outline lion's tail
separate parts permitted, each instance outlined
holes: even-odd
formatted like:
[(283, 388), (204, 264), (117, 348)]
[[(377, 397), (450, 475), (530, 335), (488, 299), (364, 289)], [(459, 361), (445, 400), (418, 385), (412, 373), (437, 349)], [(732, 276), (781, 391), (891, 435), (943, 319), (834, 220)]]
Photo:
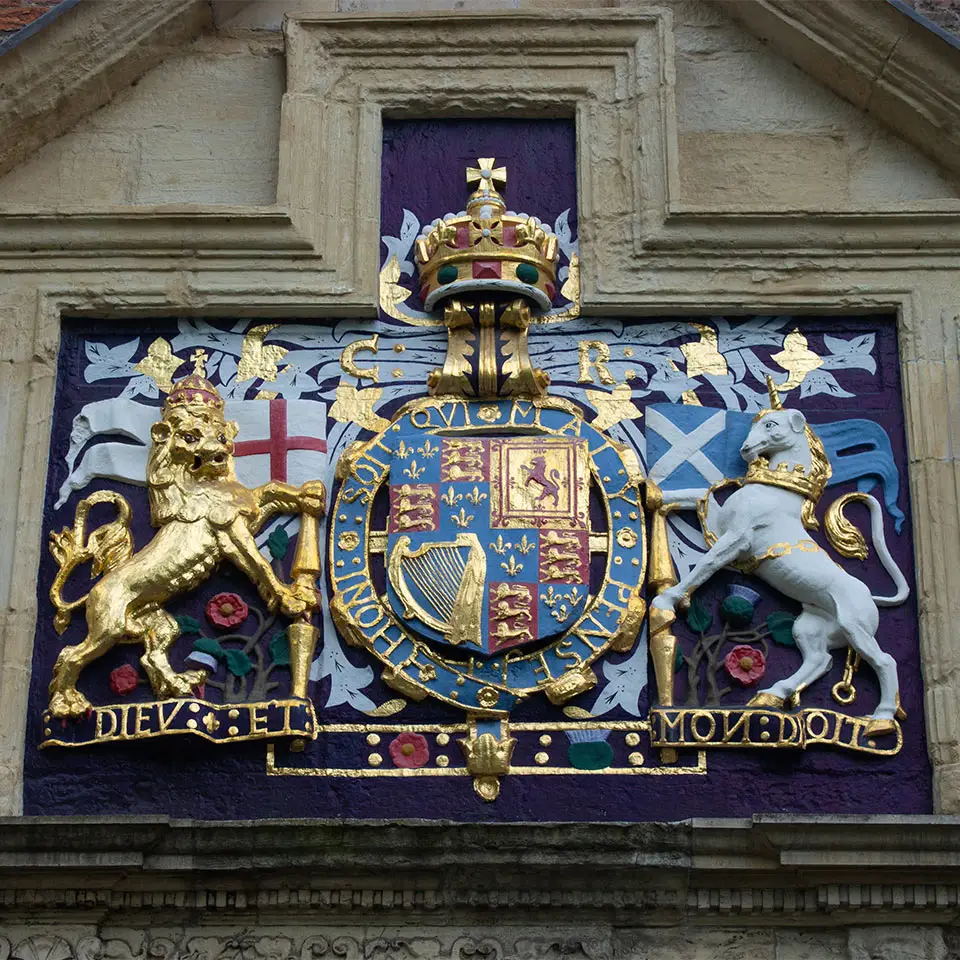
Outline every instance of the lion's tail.
[(840, 497), (831, 504), (826, 515), (826, 531), (829, 542), (843, 556), (865, 560), (869, 554), (864, 536), (844, 514), (844, 508), (849, 502), (858, 501), (866, 504), (871, 514), (871, 536), (878, 556), (884, 568), (896, 585), (896, 594), (889, 596), (872, 596), (877, 606), (892, 606), (903, 602), (909, 596), (909, 586), (902, 572), (890, 554), (885, 541), (882, 507), (875, 497), (862, 492), (851, 492)]
[[(59, 568), (50, 590), (50, 599), (55, 609), (54, 626), (58, 633), (62, 634), (70, 622), (72, 612), (85, 604), (88, 594), (72, 601), (63, 600), (62, 590), (68, 578), (79, 565), (91, 561), (91, 578), (108, 572), (129, 558), (133, 552), (130, 505), (124, 497), (112, 491), (98, 491), (78, 504), (73, 527), (50, 533), (50, 548)], [(87, 536), (86, 523), (90, 509), (98, 503), (112, 503), (117, 511), (117, 518), (98, 527)]]

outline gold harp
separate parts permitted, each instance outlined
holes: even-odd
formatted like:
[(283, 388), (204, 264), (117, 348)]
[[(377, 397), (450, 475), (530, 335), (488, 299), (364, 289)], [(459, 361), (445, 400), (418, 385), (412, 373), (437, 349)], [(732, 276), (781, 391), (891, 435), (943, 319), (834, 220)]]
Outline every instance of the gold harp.
[[(467, 643), (482, 647), (481, 629), (486, 571), (486, 557), (476, 533), (458, 534), (454, 542), (427, 543), (415, 550), (410, 549), (411, 539), (407, 536), (399, 537), (388, 559), (388, 576), (404, 607), (404, 617), (415, 618), (443, 635), (446, 641), (453, 645)], [(424, 599), (423, 604), (415, 598), (410, 587), (411, 582)]]

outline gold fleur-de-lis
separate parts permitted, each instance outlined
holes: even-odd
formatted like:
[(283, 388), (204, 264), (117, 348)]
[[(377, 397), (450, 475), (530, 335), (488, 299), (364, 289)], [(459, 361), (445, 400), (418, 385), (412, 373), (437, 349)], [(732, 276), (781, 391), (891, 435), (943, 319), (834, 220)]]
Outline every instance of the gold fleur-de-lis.
[(447, 492), (440, 496), (440, 501), (452, 508), (463, 499), (463, 494), (457, 494), (452, 486), (449, 486)]
[(506, 573), (509, 577), (514, 578), (523, 570), (523, 564), (517, 562), (515, 557), (512, 553), (507, 562), (501, 562), (500, 566)]
[(566, 619), (568, 615), (568, 610), (566, 605), (561, 603), (559, 607), (551, 610), (551, 616), (556, 619), (558, 623)]
[(402, 438), (399, 445), (394, 452), (399, 459), (406, 460), (413, 452), (413, 448), (406, 445)]
[(475, 516), (466, 514), (465, 508), (461, 507), (460, 511), (451, 515), (452, 522), (461, 528), (466, 527), (473, 521), (474, 517)]
[(147, 356), (137, 363), (134, 369), (139, 372), (153, 378), (159, 389), (169, 393), (172, 389), (172, 375), (185, 361), (173, 355), (170, 343), (163, 338), (157, 338), (149, 346)]
[(421, 447), (417, 448), (417, 452), (426, 459), (431, 459), (436, 455), (439, 450), (439, 445), (431, 445), (429, 438), (427, 438)]
[(220, 727), (220, 723), (213, 712), (209, 712), (204, 717), (202, 721), (208, 732), (212, 734)]
[(524, 534), (521, 540), (516, 544), (516, 548), (521, 554), (525, 556), (536, 548), (536, 543), (529, 540), (526, 534)]
[(512, 543), (504, 541), (502, 534), (499, 534), (496, 540), (489, 545), (492, 550), (499, 555), (505, 555), (508, 549), (512, 547)]
[(466, 499), (477, 507), (481, 504), (483, 500), (487, 499), (487, 494), (480, 491), (478, 486), (474, 486), (473, 490), (466, 494)]
[(555, 606), (557, 602), (561, 599), (560, 595), (555, 592), (552, 584), (548, 589), (547, 593), (541, 597), (541, 602), (551, 608)]
[(573, 586), (570, 591), (570, 592), (564, 595), (564, 599), (571, 603), (572, 606), (577, 606), (582, 598), (577, 586)]
[(403, 474), (407, 476), (412, 480), (418, 480), (423, 474), (426, 468), (419, 466), (416, 460), (413, 460), (408, 468), (403, 469)]

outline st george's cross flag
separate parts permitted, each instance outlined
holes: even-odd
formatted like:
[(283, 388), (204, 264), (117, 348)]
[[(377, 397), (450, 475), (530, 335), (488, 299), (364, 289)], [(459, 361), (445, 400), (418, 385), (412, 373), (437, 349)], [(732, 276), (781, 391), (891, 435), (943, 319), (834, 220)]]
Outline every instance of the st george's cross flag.
[(315, 401), (274, 399), (270, 400), (226, 402), (225, 416), (237, 422), (239, 429), (234, 452), (237, 479), (246, 486), (253, 487), (272, 480), (285, 482), (297, 486), (307, 481), (322, 478), (326, 464), (326, 405)]
[[(246, 486), (255, 487), (272, 480), (281, 481), (297, 486), (306, 481), (324, 478), (327, 466), (326, 404), (312, 400), (257, 399), (225, 402), (224, 417), (238, 423), (239, 432), (235, 442), (234, 460), (237, 479)], [(68, 474), (60, 489), (57, 507), (62, 506), (73, 491), (81, 490), (96, 478), (108, 478), (145, 486), (147, 459), (151, 442), (150, 426), (160, 419), (160, 408), (119, 397), (88, 403), (74, 419), (66, 462)]]

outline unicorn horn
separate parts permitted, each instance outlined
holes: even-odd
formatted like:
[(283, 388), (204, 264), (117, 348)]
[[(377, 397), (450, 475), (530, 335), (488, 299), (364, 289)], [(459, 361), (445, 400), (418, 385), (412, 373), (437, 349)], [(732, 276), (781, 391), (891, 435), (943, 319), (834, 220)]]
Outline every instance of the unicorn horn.
[(779, 396), (779, 392), (772, 378), (772, 376), (768, 374), (766, 377), (766, 382), (770, 400), (770, 405), (772, 410), (778, 410), (783, 409), (783, 406)]

